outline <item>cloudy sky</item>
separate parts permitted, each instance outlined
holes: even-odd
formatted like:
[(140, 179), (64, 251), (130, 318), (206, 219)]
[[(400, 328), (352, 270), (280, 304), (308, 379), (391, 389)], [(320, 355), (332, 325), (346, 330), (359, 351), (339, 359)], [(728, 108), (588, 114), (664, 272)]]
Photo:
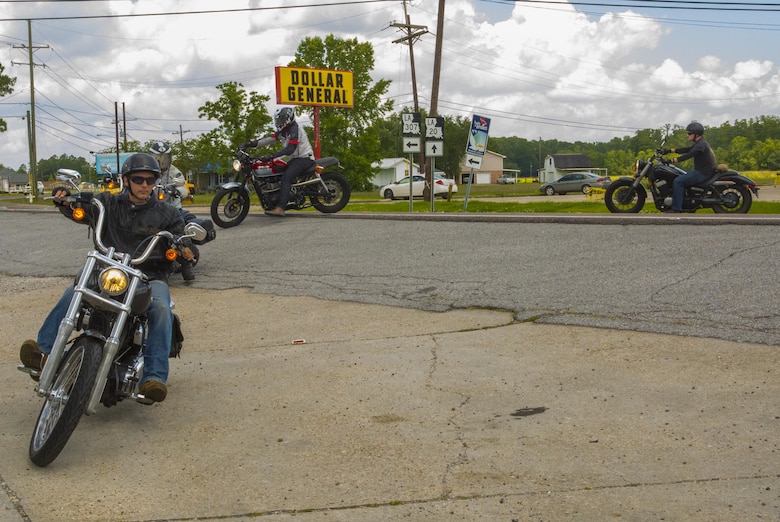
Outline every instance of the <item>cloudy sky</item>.
[[(764, 115), (777, 115), (780, 104), (779, 8), (755, 2), (689, 2), (649, 0), (529, 0), (445, 0), (439, 113), (470, 118), (473, 113), (492, 118), (490, 136), (517, 136), (529, 139), (603, 141), (632, 134), (638, 129), (687, 124), (692, 118), (709, 125)], [(39, 159), (67, 153), (92, 160), (90, 153), (114, 143), (114, 103), (124, 104), (128, 137), (141, 141), (190, 139), (215, 124), (198, 118), (198, 107), (218, 96), (216, 85), (233, 80), (275, 100), (274, 67), (288, 64), (302, 37), (331, 34), (373, 43), (376, 61), (374, 77), (393, 81), (388, 94), (398, 109), (413, 106), (408, 46), (392, 42), (403, 35), (391, 24), (405, 21), (402, 1), (364, 0), (114, 0), (0, 1), (0, 63), (17, 82), (13, 94), (0, 99), (0, 117), (8, 123), (8, 131), (0, 135), (0, 163), (15, 169), (28, 161), (27, 122), (23, 117), (30, 108), (30, 91), (27, 19), (31, 19), (35, 72), (37, 155)], [(439, 0), (414, 0), (406, 4), (411, 24), (427, 26), (429, 32), (413, 45), (421, 107), (430, 105)]]

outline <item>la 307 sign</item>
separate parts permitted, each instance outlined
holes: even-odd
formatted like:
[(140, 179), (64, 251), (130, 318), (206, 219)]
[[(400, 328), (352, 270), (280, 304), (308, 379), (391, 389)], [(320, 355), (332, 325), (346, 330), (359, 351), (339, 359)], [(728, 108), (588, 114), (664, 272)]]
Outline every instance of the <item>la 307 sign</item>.
[(353, 72), (347, 71), (290, 67), (275, 67), (277, 103), (283, 105), (304, 105), (349, 108), (353, 107)]

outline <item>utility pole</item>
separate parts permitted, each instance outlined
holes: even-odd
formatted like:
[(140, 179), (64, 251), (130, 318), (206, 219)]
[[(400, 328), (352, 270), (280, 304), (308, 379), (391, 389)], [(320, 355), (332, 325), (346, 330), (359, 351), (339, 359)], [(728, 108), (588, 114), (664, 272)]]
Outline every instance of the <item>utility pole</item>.
[[(444, 23), (444, 14), (445, 0), (439, 0), (437, 19), (437, 24), (434, 63), (432, 90), (431, 95), (430, 117), (437, 117), (439, 88), (441, 67), (441, 59)], [(420, 159), (426, 162), (425, 171), (427, 195), (424, 192), (424, 199), (432, 203), (434, 199), (432, 162)]]
[[(29, 182), (30, 184), (30, 200), (36, 199), (40, 196), (37, 190), (37, 158), (36, 145), (35, 122), (35, 103), (34, 70), (35, 64), (33, 58), (34, 50), (39, 49), (48, 48), (48, 45), (42, 46), (33, 46), (31, 32), (31, 20), (28, 19), (28, 46), (20, 46), (14, 45), (13, 48), (28, 49), (31, 101), (31, 110), (29, 114), (28, 131), (30, 162)], [(26, 65), (23, 63), (16, 63), (12, 61), (12, 65)], [(44, 67), (46, 65), (38, 65)]]
[[(414, 42), (418, 40), (423, 35), (428, 33), (427, 26), (413, 25), (410, 22), (410, 17), (407, 11), (406, 1), (404, 0), (403, 5), (404, 8), (405, 24), (392, 23), (391, 26), (406, 30), (406, 36), (395, 40), (391, 43), (406, 43), (409, 47), (414, 107), (414, 112), (419, 113), (419, 103), (413, 47)], [(419, 160), (421, 172), (425, 175), (425, 151), (423, 147), (419, 154)], [(411, 187), (410, 189), (410, 210), (412, 207)], [(413, 168), (410, 164), (410, 178), (413, 174)], [(430, 181), (425, 185), (430, 186)]]
[(419, 25), (412, 25), (407, 10), (406, 1), (403, 2), (405, 20), (405, 24), (394, 23), (390, 26), (406, 30), (406, 36), (395, 40), (391, 43), (406, 43), (409, 47), (413, 94), (414, 108), (414, 112), (419, 112), (419, 103), (417, 87), (415, 62), (414, 60), (413, 45), (420, 37), (428, 32), (427, 27)]
[(183, 134), (185, 133), (192, 132), (189, 130), (182, 130), (182, 125), (179, 125), (179, 131), (174, 131), (171, 133), (175, 135), (178, 134), (180, 138), (180, 144), (183, 151), (184, 146), (183, 141)]

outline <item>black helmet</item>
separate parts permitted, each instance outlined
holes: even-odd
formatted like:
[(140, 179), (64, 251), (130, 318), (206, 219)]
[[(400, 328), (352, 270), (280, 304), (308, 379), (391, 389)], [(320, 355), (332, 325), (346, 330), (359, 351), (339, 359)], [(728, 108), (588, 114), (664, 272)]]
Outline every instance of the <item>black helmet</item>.
[(274, 122), (276, 126), (277, 131), (281, 131), (295, 121), (295, 113), (293, 109), (289, 107), (284, 107), (277, 110), (274, 115)]
[(686, 131), (693, 134), (697, 136), (703, 136), (704, 132), (704, 128), (703, 125), (697, 122), (692, 122), (686, 127)]
[(150, 146), (149, 153), (158, 161), (161, 171), (167, 171), (171, 164), (172, 160), (172, 149), (165, 141), (156, 141)]
[(123, 164), (121, 172), (123, 177), (138, 172), (149, 172), (154, 174), (155, 178), (159, 178), (161, 172), (159, 164), (157, 160), (152, 155), (144, 153), (135, 153), (128, 157)]

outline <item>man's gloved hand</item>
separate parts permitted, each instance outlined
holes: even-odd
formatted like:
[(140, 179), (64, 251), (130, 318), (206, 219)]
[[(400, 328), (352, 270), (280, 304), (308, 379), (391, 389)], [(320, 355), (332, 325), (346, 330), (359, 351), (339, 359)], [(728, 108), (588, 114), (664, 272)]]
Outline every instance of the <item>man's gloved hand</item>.
[(247, 141), (239, 146), (239, 149), (243, 151), (244, 151), (248, 148), (257, 146), (255, 141)]
[(270, 162), (273, 158), (273, 156), (271, 155), (264, 155), (259, 158), (259, 161), (264, 162)]
[(661, 148), (663, 149), (659, 149), (660, 154), (662, 155), (666, 155), (671, 153), (672, 152), (671, 149), (665, 148)]
[(52, 194), (54, 204), (59, 206), (66, 205), (67, 203), (64, 198), (70, 197), (70, 192), (66, 187), (59, 186), (52, 189)]

